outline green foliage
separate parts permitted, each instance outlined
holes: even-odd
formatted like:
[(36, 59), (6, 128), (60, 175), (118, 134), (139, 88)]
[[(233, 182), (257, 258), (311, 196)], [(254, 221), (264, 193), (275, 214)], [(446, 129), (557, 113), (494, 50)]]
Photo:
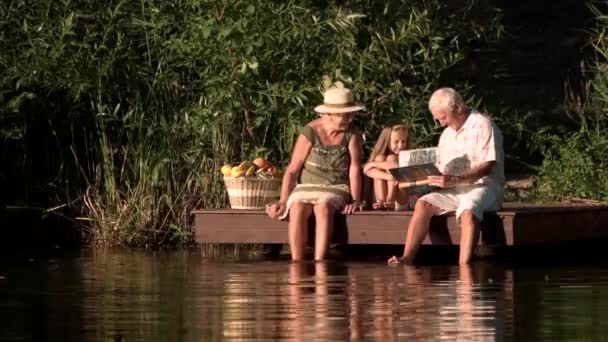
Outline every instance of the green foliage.
[(478, 2), (451, 8), (438, 1), (347, 1), (343, 6), (321, 1), (272, 1), (146, 0), (132, 1), (44, 0), (33, 2), (14, 0), (0, 7), (0, 133), (4, 143), (3, 161), (12, 166), (7, 178), (23, 180), (24, 188), (9, 188), (12, 197), (25, 202), (66, 203), (73, 216), (80, 215), (88, 228), (86, 236), (95, 243), (143, 245), (189, 241), (189, 213), (192, 208), (226, 206), (225, 192), (217, 170), (224, 163), (265, 156), (285, 165), (299, 127), (316, 116), (311, 109), (321, 101), (324, 88), (338, 81), (353, 89), (359, 102), (366, 104), (368, 113), (358, 117), (356, 122), (363, 130), (366, 150), (371, 148), (380, 129), (389, 122), (401, 121), (411, 125), (419, 144), (430, 144), (438, 134), (425, 105), (432, 89), (445, 84), (468, 90), (462, 75), (462, 62), (470, 39), (490, 41), (501, 33), (495, 19), (499, 18), (491, 8), (475, 17)]
[(608, 54), (608, 39), (606, 35), (608, 27), (608, 18), (597, 8), (591, 7), (596, 17), (596, 24), (591, 39), (591, 44), (595, 51), (595, 60), (592, 64), (593, 78), (584, 86), (590, 93), (571, 115), (577, 120), (578, 131), (552, 136), (552, 143), (549, 148), (544, 151), (544, 161), (539, 170), (539, 180), (536, 192), (539, 197), (545, 199), (558, 199), (569, 197), (587, 198), (606, 201), (608, 197), (608, 138), (608, 121), (606, 115), (608, 108), (608, 69), (605, 64)]
[(545, 154), (545, 158), (540, 169), (537, 196), (548, 199), (561, 199), (569, 197), (602, 200), (608, 200), (608, 161), (606, 157), (608, 150), (608, 137), (605, 130), (589, 130), (584, 126), (580, 131), (565, 139), (561, 139), (549, 150)]

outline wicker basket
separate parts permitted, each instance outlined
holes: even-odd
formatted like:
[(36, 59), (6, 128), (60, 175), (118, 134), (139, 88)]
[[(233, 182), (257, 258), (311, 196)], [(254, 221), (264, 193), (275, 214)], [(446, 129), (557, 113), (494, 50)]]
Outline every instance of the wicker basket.
[(234, 209), (262, 209), (268, 204), (274, 201), (280, 196), (281, 182), (281, 178), (240, 177), (224, 177), (224, 181), (229, 197), (230, 206)]

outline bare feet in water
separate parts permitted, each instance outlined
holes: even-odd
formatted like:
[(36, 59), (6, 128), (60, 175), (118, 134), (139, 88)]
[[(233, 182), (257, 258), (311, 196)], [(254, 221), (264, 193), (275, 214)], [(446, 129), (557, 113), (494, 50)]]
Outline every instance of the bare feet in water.
[(387, 263), (390, 265), (405, 264), (410, 264), (410, 262), (407, 257), (403, 256), (402, 257), (392, 256), (392, 257), (388, 259)]

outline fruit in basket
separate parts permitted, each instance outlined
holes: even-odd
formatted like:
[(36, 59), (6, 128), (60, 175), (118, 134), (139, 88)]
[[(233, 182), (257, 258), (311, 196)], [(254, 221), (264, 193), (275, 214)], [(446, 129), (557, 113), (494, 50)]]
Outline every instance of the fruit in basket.
[(263, 158), (260, 157), (253, 160), (253, 164), (255, 165), (257, 169), (263, 169), (268, 166), (268, 162)]
[(247, 171), (243, 169), (237, 166), (238, 167), (233, 167), (231, 170), (230, 175), (234, 177), (241, 177), (245, 176), (246, 172)]
[(263, 178), (277, 178), (281, 176), (281, 172), (279, 171), (278, 167), (274, 165), (267, 162), (267, 164), (264, 168), (258, 169), (255, 173), (258, 177)]
[(222, 175), (226, 176), (230, 176), (231, 172), (231, 170), (233, 167), (233, 166), (229, 164), (226, 164), (221, 167), (221, 171)]
[(238, 166), (239, 169), (244, 170), (246, 171), (252, 164), (248, 161), (242, 161)]
[(245, 176), (250, 176), (254, 175), (256, 167), (255, 165), (251, 165), (247, 170), (245, 173)]
[(264, 158), (256, 158), (253, 162), (249, 161), (242, 161), (237, 165), (231, 164), (227, 164), (223, 165), (220, 171), (226, 177), (244, 177), (257, 176), (263, 178), (269, 178), (280, 177), (281, 173), (277, 166), (272, 164)]
[(276, 166), (272, 165), (267, 168), (266, 168), (265, 172), (270, 175), (274, 177), (276, 177), (280, 175), (279, 169)]

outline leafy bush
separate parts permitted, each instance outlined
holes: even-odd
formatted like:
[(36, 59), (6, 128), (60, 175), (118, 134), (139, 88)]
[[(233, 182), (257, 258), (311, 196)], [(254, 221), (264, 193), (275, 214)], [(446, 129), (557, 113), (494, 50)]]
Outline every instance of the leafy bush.
[(578, 130), (561, 135), (552, 137), (553, 142), (548, 149), (544, 151), (544, 161), (539, 170), (539, 180), (536, 194), (544, 199), (560, 199), (567, 197), (589, 198), (599, 200), (608, 200), (608, 134), (608, 121), (606, 115), (608, 111), (608, 69), (605, 63), (608, 56), (608, 39), (606, 35), (608, 27), (608, 19), (597, 7), (591, 7), (596, 16), (596, 24), (591, 39), (591, 45), (594, 49), (596, 60), (592, 62), (592, 79), (583, 87), (588, 90), (587, 97), (583, 99), (582, 104), (576, 112), (572, 115), (577, 121)]
[(7, 186), (9, 196), (28, 205), (64, 205), (65, 214), (82, 217), (90, 241), (103, 244), (155, 244), (189, 241), (189, 211), (196, 207), (219, 207), (227, 204), (218, 170), (220, 165), (263, 154), (283, 164), (287, 161), (297, 129), (315, 116), (311, 109), (321, 101), (324, 88), (338, 81), (353, 89), (359, 101), (367, 106), (369, 115), (357, 117), (357, 124), (363, 129), (366, 150), (372, 146), (381, 127), (391, 121), (403, 121), (411, 125), (420, 144), (429, 144), (437, 134), (425, 105), (432, 89), (446, 84), (466, 89), (461, 65), (469, 40), (488, 41), (498, 35), (497, 12), (474, 1), (449, 8), (438, 0), (384, 1), (361, 0), (344, 2), (304, 1), (273, 1), (145, 0), (133, 1), (43, 0), (34, 2), (12, 1), (0, 9), (0, 93), (2, 161), (12, 166), (5, 178), (22, 180), (25, 188)]
[(584, 126), (580, 131), (565, 139), (559, 139), (553, 148), (545, 153), (545, 158), (539, 172), (539, 179), (537, 192), (540, 197), (546, 199), (555, 199), (559, 200), (570, 197), (579, 198), (587, 198), (599, 200), (608, 200), (608, 161), (606, 157), (608, 150), (608, 138), (605, 131), (590, 131)]

